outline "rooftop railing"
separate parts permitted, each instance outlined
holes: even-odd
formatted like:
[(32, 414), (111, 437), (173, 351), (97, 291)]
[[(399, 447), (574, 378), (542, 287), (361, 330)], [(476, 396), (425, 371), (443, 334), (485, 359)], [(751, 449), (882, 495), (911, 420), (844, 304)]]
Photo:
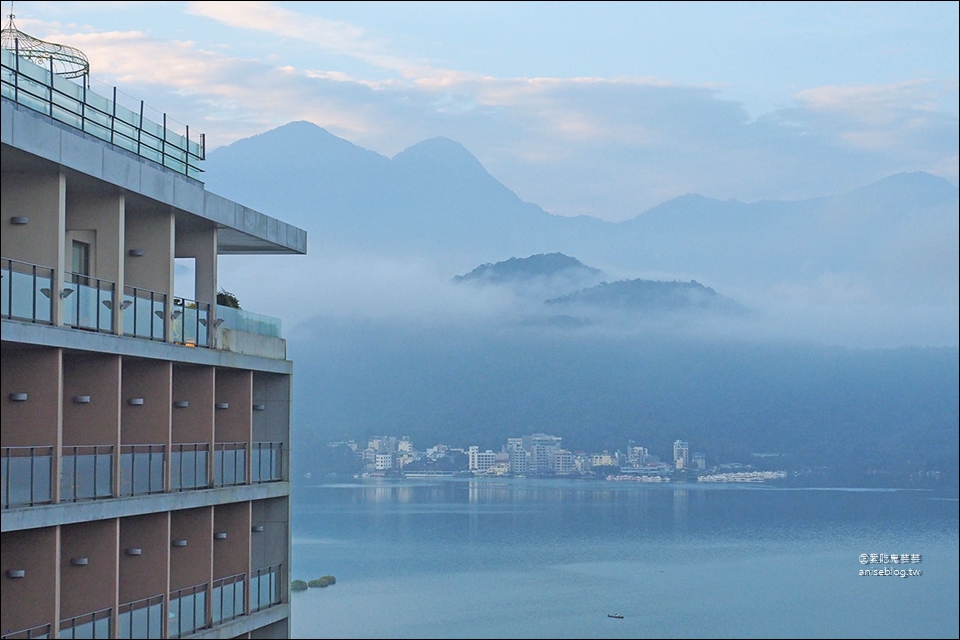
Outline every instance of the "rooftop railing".
[(155, 122), (145, 117), (145, 105), (141, 99), (138, 108), (131, 109), (118, 104), (118, 91), (114, 86), (111, 99), (88, 90), (89, 78), (84, 76), (82, 85), (54, 73), (52, 58), (50, 69), (40, 66), (18, 55), (17, 50), (2, 49), (2, 95), (24, 106), (177, 172), (199, 180), (202, 170), (199, 165), (205, 158), (205, 138), (203, 134), (191, 134), (189, 126), (184, 125), (183, 133), (169, 129), (173, 122), (164, 112), (160, 118), (161, 122)]

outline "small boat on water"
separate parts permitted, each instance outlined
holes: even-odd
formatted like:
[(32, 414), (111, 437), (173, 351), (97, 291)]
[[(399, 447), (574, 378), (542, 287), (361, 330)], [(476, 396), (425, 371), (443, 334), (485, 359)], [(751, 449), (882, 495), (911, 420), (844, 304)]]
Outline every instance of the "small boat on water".
[(614, 613), (612, 614), (607, 614), (609, 618), (622, 619), (623, 619), (624, 616), (618, 613)]

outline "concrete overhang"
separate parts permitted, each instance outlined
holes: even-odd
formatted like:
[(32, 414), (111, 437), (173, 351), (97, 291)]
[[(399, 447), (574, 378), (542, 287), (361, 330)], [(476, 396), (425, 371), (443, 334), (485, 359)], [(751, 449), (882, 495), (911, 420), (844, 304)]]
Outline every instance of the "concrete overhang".
[(0, 112), (0, 160), (4, 172), (64, 169), (70, 182), (81, 188), (103, 189), (104, 183), (124, 192), (128, 198), (152, 208), (175, 212), (178, 226), (216, 227), (218, 231), (218, 253), (222, 255), (237, 254), (305, 254), (307, 249), (306, 231), (206, 190), (202, 182), (172, 170), (3, 97)]

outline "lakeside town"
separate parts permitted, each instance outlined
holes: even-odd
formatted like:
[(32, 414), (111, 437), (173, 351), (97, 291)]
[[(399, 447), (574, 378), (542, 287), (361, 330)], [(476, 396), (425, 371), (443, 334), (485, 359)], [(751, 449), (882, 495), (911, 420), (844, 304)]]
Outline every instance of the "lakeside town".
[[(630, 440), (625, 451), (591, 453), (564, 449), (561, 437), (541, 432), (508, 439), (498, 452), (477, 446), (455, 447), (440, 444), (421, 450), (417, 450), (409, 437), (379, 436), (367, 440), (365, 445), (354, 440), (332, 442), (327, 445), (329, 449), (340, 451), (336, 473), (351, 473), (356, 477), (411, 478), (442, 477), (542, 477), (602, 478), (608, 481), (625, 482), (663, 483), (672, 481), (721, 483), (744, 482), (756, 483), (784, 479), (788, 474), (783, 470), (769, 470), (769, 464), (759, 465), (740, 462), (725, 463), (708, 466), (706, 454), (691, 449), (688, 441), (678, 439), (672, 443), (672, 460), (666, 461)], [(768, 462), (783, 455), (778, 453), (754, 453), (752, 457)], [(303, 477), (310, 480), (315, 472), (305, 471)]]

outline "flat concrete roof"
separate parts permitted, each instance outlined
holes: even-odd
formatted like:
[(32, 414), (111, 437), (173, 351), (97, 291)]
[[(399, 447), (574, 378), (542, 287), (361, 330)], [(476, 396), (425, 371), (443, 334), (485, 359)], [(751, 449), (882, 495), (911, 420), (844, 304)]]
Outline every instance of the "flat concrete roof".
[(187, 224), (212, 224), (218, 228), (218, 253), (222, 255), (239, 254), (305, 254), (307, 249), (306, 231), (206, 190), (203, 183), (92, 136), (3, 96), (0, 111), (0, 142), (3, 146), (2, 165), (4, 171), (61, 167), (79, 177), (97, 180), (121, 189), (134, 197), (146, 199), (173, 209), (179, 220)]

